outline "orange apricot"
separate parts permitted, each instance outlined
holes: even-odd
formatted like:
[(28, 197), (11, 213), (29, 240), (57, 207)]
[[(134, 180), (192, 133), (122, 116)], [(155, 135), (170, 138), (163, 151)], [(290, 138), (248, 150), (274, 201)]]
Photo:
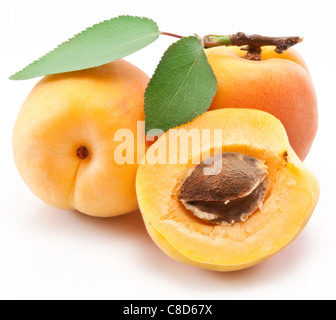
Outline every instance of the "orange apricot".
[[(48, 76), (42, 79), (34, 88), (24, 103), (18, 116), (13, 133), (13, 147), (16, 166), (23, 179), (35, 195), (51, 206), (63, 209), (75, 209), (91, 216), (109, 217), (128, 213), (138, 208), (135, 186), (135, 179), (138, 166), (135, 141), (129, 140), (124, 142), (131, 150), (135, 148), (134, 163), (121, 163), (116, 159), (115, 155), (122, 142), (115, 138), (118, 130), (127, 130), (137, 136), (137, 121), (144, 121), (145, 116), (143, 109), (144, 92), (149, 79), (145, 73), (133, 65), (123, 60), (119, 60), (100, 67), (74, 72)], [(138, 139), (138, 147), (145, 149), (145, 139)]]
[(274, 52), (274, 47), (268, 46), (262, 48), (261, 61), (252, 61), (244, 59), (245, 52), (236, 47), (226, 47), (222, 46), (205, 50), (218, 82), (218, 90), (209, 110), (225, 108), (249, 108), (261, 110), (270, 113), (279, 119), (285, 127), (291, 145), (302, 161), (306, 158), (310, 150), (317, 132), (318, 124), (318, 117), (317, 100), (312, 80), (306, 65), (302, 58), (295, 50), (291, 48), (281, 54)]
[[(271, 257), (290, 244), (301, 232), (311, 217), (319, 197), (319, 186), (315, 177), (303, 164), (291, 147), (285, 130), (280, 121), (270, 114), (258, 110), (233, 108), (209, 111), (188, 124), (170, 130), (148, 149), (144, 163), (139, 166), (136, 182), (138, 201), (148, 232), (154, 241), (166, 254), (180, 262), (202, 268), (220, 271), (232, 271), (251, 267)], [(165, 152), (161, 151), (161, 161), (154, 162), (149, 156), (154, 154), (153, 149), (160, 150), (161, 146)], [(171, 162), (174, 150), (178, 161)], [(185, 144), (181, 139), (183, 135), (187, 139)]]

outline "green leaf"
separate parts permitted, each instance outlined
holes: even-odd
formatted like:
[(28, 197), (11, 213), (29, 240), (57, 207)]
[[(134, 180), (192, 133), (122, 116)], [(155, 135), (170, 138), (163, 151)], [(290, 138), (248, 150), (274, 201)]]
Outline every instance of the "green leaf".
[(154, 21), (147, 18), (143, 18), (131, 16), (119, 16), (119, 17), (104, 21), (89, 28), (60, 45), (55, 49), (9, 78), (13, 80), (23, 80), (45, 75), (61, 73), (85, 69), (102, 65), (124, 57), (145, 47), (159, 38), (160, 34), (158, 27)]
[(208, 110), (215, 94), (217, 90), (217, 82), (214, 74), (205, 54), (203, 46), (198, 38), (194, 37), (188, 37), (182, 39), (170, 46), (165, 53), (147, 87), (145, 97), (146, 132), (155, 135), (155, 129), (166, 131), (172, 128), (186, 123), (191, 121)]

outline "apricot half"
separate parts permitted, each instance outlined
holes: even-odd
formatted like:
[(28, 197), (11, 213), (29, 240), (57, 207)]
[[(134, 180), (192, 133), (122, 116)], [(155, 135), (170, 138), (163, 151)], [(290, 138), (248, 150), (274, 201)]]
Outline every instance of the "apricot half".
[(318, 124), (318, 112), (316, 95), (310, 74), (302, 57), (292, 48), (281, 54), (274, 52), (274, 47), (268, 46), (262, 48), (261, 61), (253, 61), (242, 58), (246, 52), (241, 50), (237, 47), (221, 47), (206, 49), (206, 55), (218, 81), (218, 90), (209, 110), (228, 108), (249, 108), (261, 110), (270, 113), (279, 119), (285, 127), (291, 145), (302, 161), (306, 158), (310, 150), (317, 132)]
[[(24, 103), (18, 116), (13, 133), (13, 147), (15, 163), (20, 174), (33, 193), (49, 205), (62, 209), (75, 209), (91, 216), (109, 217), (128, 213), (138, 208), (135, 187), (135, 181), (137, 169), (137, 150), (145, 150), (145, 139), (137, 139), (137, 121), (143, 121), (145, 117), (143, 108), (144, 92), (149, 79), (147, 75), (135, 66), (123, 60), (119, 60), (99, 67), (75, 72), (46, 76), (34, 88)], [(123, 143), (135, 151), (133, 162), (123, 163), (117, 159), (116, 153)], [(133, 133), (134, 138), (121, 143), (116, 132), (120, 130), (127, 130)], [(134, 146), (136, 139), (139, 149)]]
[[(311, 172), (306, 169), (289, 144), (285, 129), (279, 120), (267, 113), (258, 110), (246, 109), (224, 109), (207, 112), (190, 123), (170, 130), (149, 148), (145, 159), (138, 169), (136, 184), (139, 205), (149, 234), (160, 248), (171, 257), (181, 262), (207, 269), (222, 271), (230, 271), (242, 269), (255, 265), (271, 257), (292, 242), (301, 232), (311, 216), (319, 198), (319, 188), (317, 180)], [(156, 162), (148, 156), (161, 154)]]

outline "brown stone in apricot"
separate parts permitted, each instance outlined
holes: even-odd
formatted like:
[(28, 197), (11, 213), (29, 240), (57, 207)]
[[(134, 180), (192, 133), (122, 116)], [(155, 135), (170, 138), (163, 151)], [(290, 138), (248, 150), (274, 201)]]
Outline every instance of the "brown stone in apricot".
[(222, 224), (233, 224), (238, 222), (245, 221), (259, 208), (261, 208), (266, 196), (267, 190), (267, 168), (262, 161), (250, 156), (240, 153), (226, 152), (207, 159), (199, 165), (190, 170), (183, 184), (179, 194), (179, 198), (187, 209), (199, 218), (207, 222), (219, 225)]

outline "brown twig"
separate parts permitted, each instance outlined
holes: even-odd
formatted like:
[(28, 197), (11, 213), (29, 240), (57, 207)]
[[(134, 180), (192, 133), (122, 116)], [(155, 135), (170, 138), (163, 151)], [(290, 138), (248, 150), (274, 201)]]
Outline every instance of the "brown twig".
[[(237, 32), (239, 33), (228, 35), (208, 35), (202, 38), (196, 35), (200, 40), (204, 46), (204, 48), (210, 48), (218, 46), (239, 46), (243, 50), (248, 51), (244, 57), (244, 58), (250, 60), (260, 60), (261, 58), (262, 46), (276, 46), (274, 51), (281, 54), (284, 51), (297, 44), (303, 41), (303, 38), (298, 36), (284, 37), (268, 37), (255, 34), (251, 35), (248, 35), (242, 32)], [(161, 32), (162, 35), (166, 35), (181, 39), (185, 37), (182, 36), (165, 32)]]
[(247, 51), (245, 58), (251, 60), (260, 60), (261, 47), (266, 46), (274, 46), (276, 47), (274, 51), (281, 54), (283, 51), (287, 50), (291, 47), (303, 41), (303, 38), (297, 36), (291, 37), (267, 37), (259, 35), (254, 34), (252, 35), (248, 35), (242, 32), (237, 32), (239, 33), (230, 36), (231, 41), (232, 45), (239, 46), (246, 46), (241, 49)]

